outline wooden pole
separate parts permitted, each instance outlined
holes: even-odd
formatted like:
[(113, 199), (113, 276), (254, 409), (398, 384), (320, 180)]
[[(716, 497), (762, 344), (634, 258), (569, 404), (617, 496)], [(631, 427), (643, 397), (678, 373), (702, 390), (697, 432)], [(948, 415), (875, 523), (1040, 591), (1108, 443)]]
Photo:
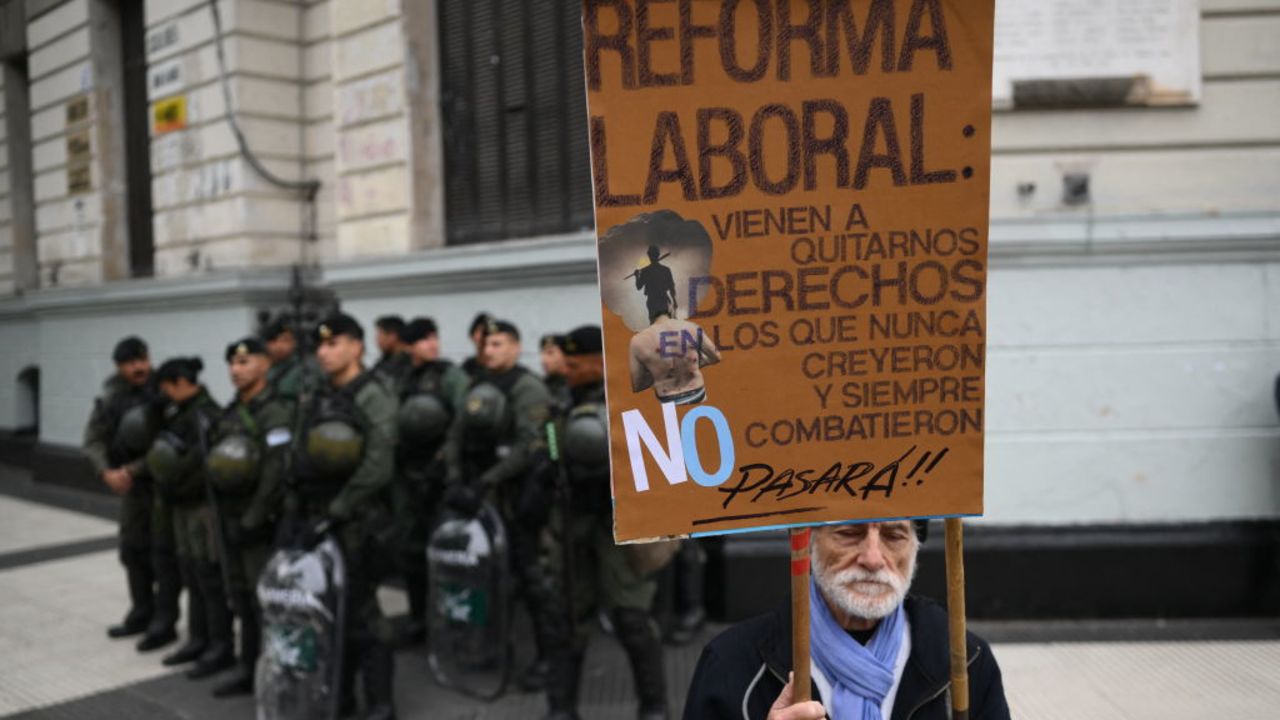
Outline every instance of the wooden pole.
[(805, 528), (791, 530), (791, 585), (793, 684), (793, 703), (807, 702), (811, 699), (810, 660), (810, 543), (811, 529)]
[(947, 581), (947, 601), (949, 620), (951, 699), (953, 720), (968, 720), (970, 705), (967, 666), (966, 619), (965, 602), (965, 586), (963, 556), (963, 528), (961, 518), (947, 518), (945, 522), (945, 554)]

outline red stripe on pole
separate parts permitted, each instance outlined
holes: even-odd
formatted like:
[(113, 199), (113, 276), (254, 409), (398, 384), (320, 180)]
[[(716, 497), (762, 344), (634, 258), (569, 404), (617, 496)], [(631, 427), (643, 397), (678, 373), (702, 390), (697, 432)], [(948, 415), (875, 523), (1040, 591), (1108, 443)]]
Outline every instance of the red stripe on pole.
[(791, 560), (791, 576), (799, 576), (808, 573), (809, 569), (809, 557)]
[(791, 548), (793, 551), (804, 550), (809, 544), (811, 531), (808, 529), (796, 532), (791, 535)]

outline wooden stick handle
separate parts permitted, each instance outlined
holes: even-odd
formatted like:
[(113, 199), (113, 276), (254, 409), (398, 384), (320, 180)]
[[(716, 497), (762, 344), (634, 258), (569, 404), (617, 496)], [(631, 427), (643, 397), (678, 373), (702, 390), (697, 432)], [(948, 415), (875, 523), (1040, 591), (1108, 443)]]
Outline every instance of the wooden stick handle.
[(793, 683), (793, 703), (807, 702), (811, 699), (810, 660), (810, 540), (811, 530), (806, 528), (791, 530), (791, 579)]
[(949, 636), (951, 675), (951, 699), (953, 720), (968, 720), (970, 705), (967, 666), (965, 591), (963, 555), (963, 528), (961, 518), (947, 518), (945, 522), (945, 554), (947, 581), (947, 602), (949, 621)]

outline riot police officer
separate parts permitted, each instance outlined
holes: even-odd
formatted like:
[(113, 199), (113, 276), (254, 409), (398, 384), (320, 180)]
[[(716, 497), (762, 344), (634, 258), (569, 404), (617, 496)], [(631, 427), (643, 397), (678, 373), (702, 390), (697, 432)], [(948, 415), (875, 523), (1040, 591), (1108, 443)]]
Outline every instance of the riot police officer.
[(441, 358), (438, 330), (432, 318), (416, 318), (407, 324), (402, 334), (412, 361), (412, 367), (401, 388), (398, 416), (397, 475), (393, 496), (399, 551), (399, 570), (405, 582), (409, 603), (410, 619), (404, 638), (410, 642), (420, 642), (426, 638), (426, 546), (443, 488), (445, 470), (441, 451), (451, 422), (463, 402), (470, 380), (458, 366)]
[(341, 702), (344, 715), (355, 708), (353, 685), (357, 672), (363, 681), (366, 719), (394, 718), (392, 687), (393, 659), (386, 625), (376, 598), (379, 562), (385, 551), (385, 529), (390, 525), (387, 497), (394, 473), (397, 401), (393, 393), (360, 364), (364, 353), (364, 332), (358, 322), (349, 315), (335, 313), (315, 327), (316, 357), (326, 376), (312, 396), (302, 398), (304, 421), (299, 441), (303, 446), (292, 480), (285, 512), (310, 527), (330, 525), (346, 558), (347, 609)]
[(131, 336), (118, 341), (111, 356), (117, 371), (104, 382), (102, 392), (96, 400), (84, 433), (83, 451), (97, 475), (121, 500), (119, 558), (126, 572), (131, 605), (122, 623), (108, 628), (108, 636), (117, 638), (146, 633), (140, 644), (142, 650), (155, 649), (176, 639), (177, 606), (180, 583), (172, 552), (172, 538), (162, 531), (168, 528), (164, 523), (152, 524), (153, 491), (144, 458), (153, 438), (158, 419), (158, 395), (146, 343), (137, 337)]
[(302, 380), (305, 373), (304, 360), (299, 351), (297, 338), (293, 330), (284, 318), (278, 318), (263, 327), (260, 334), (271, 361), (271, 366), (268, 373), (268, 383), (280, 394), (297, 397), (300, 393)]
[(549, 334), (543, 336), (540, 341), (540, 360), (543, 371), (543, 380), (557, 405), (568, 407), (570, 400), (570, 394), (564, 375), (565, 358), (564, 353), (564, 347), (565, 336), (560, 334)]
[(279, 395), (266, 381), (270, 361), (264, 343), (250, 336), (229, 345), (224, 353), (236, 396), (226, 407), (213, 433), (207, 464), (209, 477), (216, 493), (227, 553), (226, 562), (230, 599), (240, 626), (240, 649), (236, 671), (213, 691), (215, 698), (246, 694), (253, 692), (255, 667), (261, 645), (260, 609), (255, 594), (256, 583), (269, 557), (283, 494), (282, 474), (293, 428), (295, 398)]
[(375, 319), (375, 343), (382, 355), (370, 371), (378, 375), (386, 387), (398, 390), (412, 366), (406, 342), (402, 338), (407, 323), (398, 315), (386, 315)]
[(583, 326), (565, 336), (566, 376), (574, 401), (561, 423), (560, 457), (568, 482), (568, 502), (559, 503), (553, 510), (545, 558), (550, 565), (556, 600), (549, 606), (561, 610), (549, 617), (555, 634), (564, 640), (556, 645), (548, 687), (549, 718), (559, 720), (577, 717), (577, 692), (591, 619), (599, 607), (606, 610), (630, 662), (641, 720), (667, 718), (662, 644), (650, 611), (658, 585), (652, 571), (637, 560), (635, 546), (619, 546), (613, 543), (607, 412), (603, 379), (602, 336), (598, 326)]
[(208, 436), (222, 411), (198, 378), (204, 364), (199, 357), (180, 357), (168, 360), (156, 371), (159, 388), (168, 401), (164, 409), (160, 430), (147, 455), (147, 465), (154, 479), (160, 512), (168, 512), (173, 526), (179, 565), (188, 594), (188, 642), (162, 661), (166, 665), (176, 665), (194, 661), (195, 665), (186, 673), (189, 679), (199, 679), (233, 666), (232, 621), (227, 603), (222, 571), (221, 528), (218, 523), (217, 509), (210, 501), (205, 464)]
[(468, 334), (474, 350), (474, 354), (464, 360), (461, 366), (464, 372), (473, 379), (484, 373), (485, 366), (483, 361), (486, 335), (490, 324), (494, 322), (494, 318), (490, 313), (482, 311), (474, 317), (469, 327)]
[(487, 325), (483, 357), (485, 369), (469, 388), (462, 410), (452, 424), (445, 450), (447, 474), (445, 504), (462, 515), (473, 515), (484, 498), (494, 502), (506, 524), (511, 543), (512, 571), (533, 620), (537, 657), (520, 681), (525, 690), (540, 689), (544, 682), (551, 642), (543, 621), (548, 590), (539, 555), (539, 537), (545, 524), (549, 500), (546, 488), (552, 469), (547, 457), (544, 430), (551, 398), (544, 384), (517, 362), (521, 351), (519, 330), (507, 321), (492, 321)]

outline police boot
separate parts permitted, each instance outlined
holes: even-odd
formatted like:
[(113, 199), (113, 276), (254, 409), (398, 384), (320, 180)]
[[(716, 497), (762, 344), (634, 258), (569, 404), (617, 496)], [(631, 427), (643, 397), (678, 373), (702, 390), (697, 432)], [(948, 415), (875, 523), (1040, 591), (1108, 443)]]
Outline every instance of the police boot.
[(676, 558), (676, 573), (675, 616), (667, 638), (672, 644), (682, 645), (691, 641), (702, 628), (705, 623), (704, 592), (706, 555), (698, 541), (685, 541)]
[(427, 615), (427, 586), (425, 572), (417, 572), (406, 569), (404, 577), (408, 599), (409, 609), (408, 621), (403, 631), (402, 642), (406, 645), (417, 645), (425, 642), (427, 635), (426, 619)]
[(107, 635), (112, 638), (122, 638), (144, 633), (148, 629), (154, 610), (153, 575), (148, 548), (121, 548), (121, 560), (126, 572), (131, 604), (130, 609), (121, 623), (107, 629)]
[(352, 646), (356, 639), (348, 636), (342, 659), (340, 681), (338, 689), (338, 718), (347, 718), (356, 715), (357, 706), (355, 692), (355, 679), (357, 672), (357, 666), (360, 655)]
[(171, 550), (155, 548), (149, 558), (155, 580), (154, 611), (146, 632), (137, 645), (138, 652), (146, 652), (158, 649), (177, 640), (176, 626), (179, 618), (179, 602), (182, 583), (178, 563)]
[(205, 678), (235, 665), (232, 618), (228, 605), (220, 566), (213, 562), (201, 561), (198, 566), (200, 590), (203, 595), (207, 620), (209, 644), (199, 658), (195, 666), (187, 672), (187, 678), (194, 680)]
[[(546, 688), (550, 669), (549, 657), (560, 640), (550, 635), (550, 625), (555, 621), (550, 614), (549, 588), (546, 577), (531, 568), (525, 578), (524, 588), (526, 605), (530, 616), (535, 643), (535, 658), (522, 674), (517, 683), (523, 692), (537, 692)], [(536, 564), (538, 558), (534, 557), (527, 560), (528, 568)]]
[(662, 645), (656, 630), (647, 612), (628, 608), (619, 608), (614, 611), (614, 619), (617, 630), (617, 636), (627, 654), (631, 667), (639, 708), (638, 717), (642, 720), (665, 720), (667, 713), (666, 693)]
[(549, 713), (543, 720), (579, 720), (577, 709), (582, 660), (582, 654), (570, 650), (558, 651), (551, 664), (547, 682), (547, 696)]
[(217, 686), (212, 692), (214, 697), (221, 698), (252, 694), (254, 689), (256, 663), (261, 647), (261, 622), (251, 595), (247, 593), (238, 593), (236, 599), (236, 614), (240, 620), (240, 652), (237, 666), (227, 681)]
[(394, 661), (391, 649), (386, 643), (374, 641), (367, 646), (362, 654), (360, 670), (366, 706), (364, 716), (364, 720), (395, 720), (393, 696), (393, 679)]
[(199, 589), (193, 560), (181, 559), (179, 565), (187, 595), (187, 621), (188, 637), (186, 643), (173, 653), (165, 657), (162, 662), (166, 666), (174, 666), (197, 660), (206, 649), (208, 641), (208, 626), (204, 598)]

